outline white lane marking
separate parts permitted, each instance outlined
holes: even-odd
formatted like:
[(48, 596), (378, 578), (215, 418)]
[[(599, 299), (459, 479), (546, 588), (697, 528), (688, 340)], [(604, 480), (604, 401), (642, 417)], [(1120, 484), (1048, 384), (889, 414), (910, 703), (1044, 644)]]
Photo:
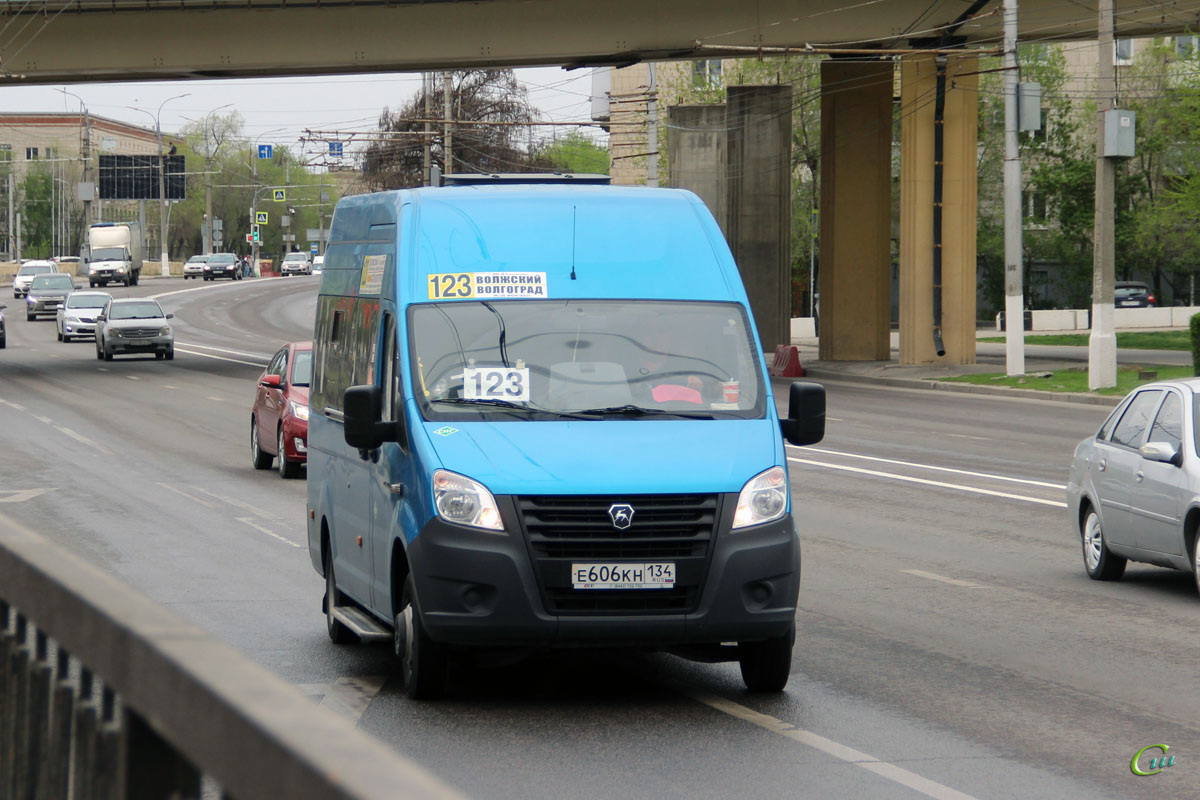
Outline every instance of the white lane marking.
[(180, 352), (212, 359), (247, 365), (255, 367), (261, 367), (265, 366), (270, 362), (266, 359), (259, 363), (242, 360), (224, 357), (202, 352), (189, 350), (176, 346), (176, 350)]
[(808, 446), (799, 449), (789, 445), (796, 452), (817, 452), (825, 454), (889, 464), (962, 475), (1060, 490), (1066, 490), (1066, 485), (1030, 479), (1024, 479), (1001, 475), (932, 465), (845, 452)]
[(177, 386), (171, 385), (162, 385), (162, 388), (169, 390), (177, 390), (178, 388)]
[(156, 482), (159, 486), (193, 501), (208, 508), (215, 508), (215, 505), (205, 500), (185, 492), (167, 483), (161, 482)]
[(825, 421), (829, 421), (838, 422), (844, 421), (844, 419), (840, 418), (831, 417), (827, 416)]
[(206, 399), (210, 401), (219, 402), (225, 402), (225, 400), (221, 398), (213, 396), (208, 396)]
[(948, 577), (920, 570), (901, 570), (902, 573), (908, 574), (913, 576), (936, 581), (966, 588), (987, 588), (986, 586), (968, 581)]
[(43, 423), (49, 425), (53, 425), (53, 419), (51, 418), (35, 414), (31, 414), (34, 418)]
[(231, 355), (238, 355), (261, 359), (269, 361), (273, 357), (269, 354), (244, 352), (225, 348), (204, 345), (190, 342), (176, 342), (177, 345), (182, 345), (188, 347), (199, 348), (203, 350), (210, 350)]
[(95, 449), (102, 453), (109, 455), (114, 454), (111, 450), (105, 446), (64, 426), (54, 425), (54, 428), (65, 435), (79, 442)]
[(946, 433), (945, 435), (950, 437), (957, 438), (961, 438), (979, 441), (991, 441), (990, 437), (983, 437), (967, 435), (963, 434), (951, 433)]
[(0, 503), (17, 503), (27, 501), (43, 494), (55, 490), (52, 488), (39, 488), (37, 489), (13, 490), (0, 490)]
[(366, 709), (385, 683), (385, 677), (372, 676), (372, 677), (353, 678), (341, 677), (328, 686), (320, 705), (330, 709), (353, 722), (357, 723)]
[(775, 717), (758, 712), (722, 697), (698, 691), (685, 690), (685, 694), (697, 701), (719, 711), (743, 720), (771, 732), (816, 749), (839, 760), (859, 767), (936, 800), (976, 800), (971, 796), (885, 761), (809, 731), (798, 728)]
[(111, 371), (107, 368), (101, 367), (96, 369), (98, 369), (98, 371), (105, 372), (109, 372)]
[(1022, 501), (1059, 508), (1067, 508), (1066, 502), (1056, 501), (962, 485), (935, 481), (897, 474), (829, 463), (789, 457), (788, 461), (839, 470), (888, 478), (901, 481), (950, 489), (966, 492)]
[(256, 530), (280, 541), (294, 548), (303, 548), (303, 545), (294, 542), (286, 538), (259, 524), (249, 517), (236, 518), (236, 520)]
[(279, 517), (269, 512), (266, 512), (250, 504), (197, 486), (192, 488), (195, 490), (227, 504), (240, 508), (266, 520), (276, 522), (281, 521)]
[(146, 296), (150, 299), (158, 299), (179, 294), (221, 288), (238, 285), (238, 281), (231, 281), (226, 284), (218, 284), (214, 282), (212, 286), (202, 286), (169, 291)]
[(137, 376), (128, 375), (124, 376), (128, 379), (133, 380), (141, 380), (141, 378)]
[(5, 400), (0, 397), (0, 404), (8, 406), (18, 411), (25, 412), (25, 407), (17, 403)]

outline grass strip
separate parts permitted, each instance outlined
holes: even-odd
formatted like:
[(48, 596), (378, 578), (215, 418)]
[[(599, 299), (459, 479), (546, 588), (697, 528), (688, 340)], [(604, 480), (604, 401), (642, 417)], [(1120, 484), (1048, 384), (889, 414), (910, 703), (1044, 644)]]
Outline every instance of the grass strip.
[[(1186, 330), (1173, 330), (1169, 331), (1129, 331), (1117, 333), (1117, 348), (1130, 349), (1179, 350), (1186, 351), (1191, 349), (1190, 333)], [(1024, 340), (1027, 345), (1073, 346), (1088, 346), (1088, 333), (1076, 334), (1026, 335)], [(980, 338), (979, 342), (1002, 343), (1006, 341), (1003, 336)]]
[[(1033, 373), (1022, 376), (1008, 376), (1001, 373), (964, 375), (939, 379), (944, 381), (1040, 390), (1054, 392), (1088, 392), (1088, 373), (1086, 368), (1053, 371), (1048, 373)], [(1123, 365), (1118, 368), (1116, 387), (1098, 390), (1095, 394), (1106, 395), (1124, 395), (1139, 385), (1153, 381), (1192, 377), (1192, 367), (1153, 365)], [(1156, 372), (1155, 378), (1139, 379), (1139, 373)]]

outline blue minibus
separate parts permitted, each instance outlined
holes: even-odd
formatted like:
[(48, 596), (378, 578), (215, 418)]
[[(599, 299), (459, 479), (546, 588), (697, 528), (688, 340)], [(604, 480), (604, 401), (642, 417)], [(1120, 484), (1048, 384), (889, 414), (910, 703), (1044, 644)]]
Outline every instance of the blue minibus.
[(811, 445), (824, 436), (825, 394), (817, 383), (792, 383), (786, 419), (778, 415), (745, 290), (721, 231), (699, 198), (685, 190), (508, 183), (393, 191), (342, 198), (332, 221), (315, 321), (308, 469), (308, 543), (312, 563), (325, 580), (324, 612), (333, 642), (392, 640), (409, 697), (441, 695), (449, 661), (472, 649), (638, 648), (712, 661), (737, 661), (750, 690), (782, 691), (790, 673), (802, 557), (791, 506), (784, 442)]

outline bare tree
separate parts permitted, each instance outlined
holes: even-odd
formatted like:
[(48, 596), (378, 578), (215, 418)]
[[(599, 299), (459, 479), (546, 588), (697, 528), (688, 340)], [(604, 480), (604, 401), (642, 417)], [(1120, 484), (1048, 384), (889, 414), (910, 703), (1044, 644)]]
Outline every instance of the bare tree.
[[(455, 122), (487, 122), (496, 124), (452, 126), (453, 172), (520, 172), (553, 168), (531, 158), (528, 145), (529, 127), (520, 123), (530, 123), (536, 118), (525, 88), (519, 84), (512, 70), (475, 70), (452, 72), (451, 88), (452, 118)], [(385, 135), (368, 146), (363, 161), (364, 180), (370, 190), (416, 187), (423, 184), (424, 124), (425, 95), (423, 90), (395, 112), (385, 108), (380, 118), (379, 131)], [(445, 147), (442, 124), (433, 125), (429, 143), (433, 161), (445, 167)], [(444, 100), (442, 81), (437, 81), (430, 96), (434, 119), (441, 119)]]

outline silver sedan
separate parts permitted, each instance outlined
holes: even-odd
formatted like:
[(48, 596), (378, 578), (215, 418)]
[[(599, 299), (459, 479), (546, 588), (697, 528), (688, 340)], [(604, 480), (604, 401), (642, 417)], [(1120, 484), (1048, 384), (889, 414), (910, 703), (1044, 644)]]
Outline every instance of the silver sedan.
[(1148, 383), (1129, 394), (1096, 432), (1076, 446), (1067, 486), (1068, 509), (1074, 532), (1081, 537), (1084, 564), (1088, 575), (1095, 580), (1119, 580), (1129, 560), (1191, 572), (1200, 590), (1200, 549), (1197, 545), (1197, 532), (1200, 527), (1200, 427), (1197, 406), (1200, 401), (1200, 378)]

